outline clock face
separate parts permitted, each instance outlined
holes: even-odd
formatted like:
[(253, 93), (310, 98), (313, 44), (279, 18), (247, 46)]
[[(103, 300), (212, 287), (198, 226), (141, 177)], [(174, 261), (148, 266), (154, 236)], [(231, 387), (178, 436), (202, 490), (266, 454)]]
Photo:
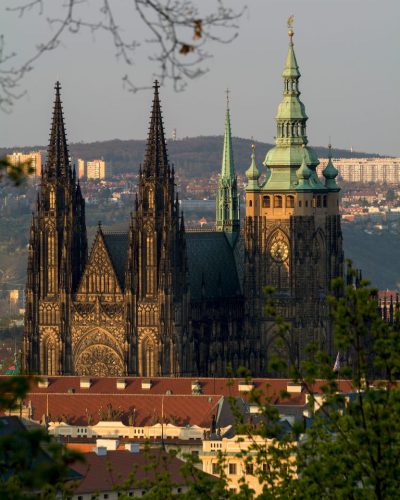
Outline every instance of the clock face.
[(270, 251), (271, 257), (277, 262), (284, 262), (287, 258), (289, 254), (289, 249), (287, 244), (283, 241), (275, 241), (271, 246)]

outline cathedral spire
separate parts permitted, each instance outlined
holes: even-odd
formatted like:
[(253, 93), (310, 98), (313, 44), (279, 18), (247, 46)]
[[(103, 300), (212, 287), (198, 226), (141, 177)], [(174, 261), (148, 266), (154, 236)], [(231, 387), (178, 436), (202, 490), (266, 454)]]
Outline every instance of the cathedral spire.
[(52, 122), (48, 152), (47, 162), (44, 171), (44, 175), (49, 178), (71, 177), (71, 169), (69, 161), (69, 157), (63, 115), (62, 103), (60, 93), (61, 86), (58, 80), (55, 86), (55, 96)]
[(221, 177), (230, 178), (234, 178), (235, 176), (233, 153), (231, 131), (230, 115), (229, 102), (229, 89), (226, 92), (226, 112), (225, 125), (224, 140), (223, 153), (221, 173)]
[(166, 174), (168, 169), (168, 158), (164, 132), (160, 100), (159, 95), (159, 84), (157, 79), (154, 84), (154, 94), (150, 122), (146, 151), (143, 167), (143, 172), (146, 177), (155, 177)]
[(224, 143), (223, 150), (221, 174), (219, 178), (217, 195), (216, 200), (216, 231), (224, 231), (232, 245), (235, 243), (237, 235), (240, 229), (239, 198), (237, 188), (237, 180), (234, 167), (232, 142), (231, 131), (229, 103), (229, 91), (227, 90), (226, 112), (225, 123)]

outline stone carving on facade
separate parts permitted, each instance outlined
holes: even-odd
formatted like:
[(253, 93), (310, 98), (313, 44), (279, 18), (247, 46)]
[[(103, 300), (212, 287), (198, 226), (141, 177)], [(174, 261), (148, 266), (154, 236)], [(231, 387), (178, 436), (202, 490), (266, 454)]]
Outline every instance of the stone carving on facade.
[(75, 368), (74, 372), (78, 375), (107, 376), (122, 376), (126, 374), (126, 371), (124, 365), (124, 360), (114, 349), (107, 345), (93, 344), (81, 351), (79, 353), (76, 358)]

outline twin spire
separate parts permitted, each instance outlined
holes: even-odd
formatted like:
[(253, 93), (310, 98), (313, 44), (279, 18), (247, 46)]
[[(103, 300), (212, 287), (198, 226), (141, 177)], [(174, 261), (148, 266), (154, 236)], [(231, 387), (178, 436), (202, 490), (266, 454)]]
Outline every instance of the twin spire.
[(44, 176), (48, 178), (70, 178), (72, 174), (71, 170), (63, 116), (62, 101), (61, 102), (60, 91), (61, 87), (59, 81), (57, 81), (55, 87), (55, 97), (53, 111), (52, 124), (48, 149), (48, 153), (46, 165), (44, 171)]
[(159, 84), (157, 79), (154, 84), (154, 94), (147, 143), (146, 152), (143, 167), (143, 173), (145, 177), (156, 177), (159, 175), (165, 175), (168, 169), (168, 158), (164, 132), (160, 100), (159, 95)]

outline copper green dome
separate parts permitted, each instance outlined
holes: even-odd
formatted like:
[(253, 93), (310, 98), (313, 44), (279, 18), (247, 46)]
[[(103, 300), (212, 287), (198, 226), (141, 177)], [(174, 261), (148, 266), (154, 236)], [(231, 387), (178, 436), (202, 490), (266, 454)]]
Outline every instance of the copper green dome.
[(331, 148), (331, 144), (328, 145), (329, 151), (328, 158), (328, 162), (322, 173), (325, 178), (325, 185), (328, 189), (333, 190), (339, 190), (339, 188), (335, 180), (338, 175), (338, 171), (333, 164), (332, 159)]
[(282, 74), (284, 86), (283, 91), (283, 98), (278, 107), (276, 116), (277, 132), (275, 140), (275, 147), (269, 150), (263, 163), (270, 171), (270, 176), (263, 185), (263, 190), (288, 190), (297, 189), (299, 180), (297, 176), (297, 171), (304, 161), (311, 172), (309, 179), (311, 188), (326, 190), (324, 185), (319, 179), (315, 169), (319, 163), (318, 157), (312, 148), (307, 146), (308, 142), (306, 126), (308, 118), (304, 105), (300, 99), (299, 80), (301, 75), (294, 50), (293, 38), (294, 32), (290, 28), (289, 33), (289, 44), (284, 69)]
[(253, 143), (252, 145), (251, 162), (249, 168), (246, 170), (245, 174), (248, 180), (247, 187), (246, 185), (246, 190), (250, 189), (258, 189), (259, 187), (258, 180), (261, 174), (257, 167), (255, 159), (255, 146)]

